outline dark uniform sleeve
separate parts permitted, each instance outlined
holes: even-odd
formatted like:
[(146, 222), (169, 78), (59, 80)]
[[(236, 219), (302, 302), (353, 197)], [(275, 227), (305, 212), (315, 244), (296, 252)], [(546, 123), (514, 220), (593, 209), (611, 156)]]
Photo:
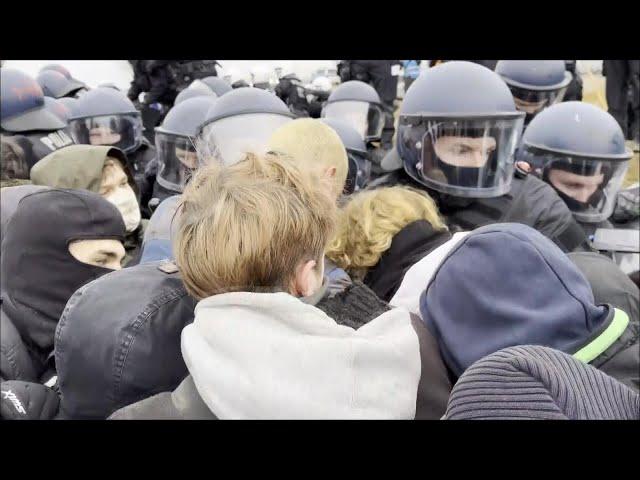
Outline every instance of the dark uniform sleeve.
[(47, 386), (36, 383), (19, 381), (10, 381), (1, 383), (1, 388), (0, 415), (2, 419), (9, 420), (50, 420), (55, 418), (58, 412), (59, 404), (59, 398), (56, 392)]

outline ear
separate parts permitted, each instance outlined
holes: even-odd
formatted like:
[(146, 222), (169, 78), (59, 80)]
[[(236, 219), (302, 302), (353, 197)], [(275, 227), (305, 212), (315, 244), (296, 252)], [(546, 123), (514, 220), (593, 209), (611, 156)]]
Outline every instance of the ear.
[(333, 167), (329, 167), (325, 172), (325, 177), (330, 178), (334, 178), (336, 174), (337, 170), (335, 166), (331, 166)]
[(317, 288), (315, 274), (314, 270), (316, 266), (316, 261), (312, 260), (307, 261), (307, 262), (299, 264), (296, 269), (295, 276), (293, 280), (292, 291), (291, 293), (296, 296), (303, 297), (309, 296), (313, 294)]

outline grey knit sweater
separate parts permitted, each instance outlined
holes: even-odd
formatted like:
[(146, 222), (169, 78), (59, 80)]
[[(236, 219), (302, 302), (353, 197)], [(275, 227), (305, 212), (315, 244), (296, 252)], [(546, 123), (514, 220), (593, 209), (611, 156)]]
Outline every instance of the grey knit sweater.
[(638, 394), (613, 378), (591, 366), (583, 363), (564, 353), (550, 348), (537, 346), (519, 346), (503, 349), (476, 362), (460, 377), (451, 394), (445, 416), (446, 419), (534, 419), (557, 420), (564, 419), (579, 420), (583, 419), (640, 420), (640, 398)]

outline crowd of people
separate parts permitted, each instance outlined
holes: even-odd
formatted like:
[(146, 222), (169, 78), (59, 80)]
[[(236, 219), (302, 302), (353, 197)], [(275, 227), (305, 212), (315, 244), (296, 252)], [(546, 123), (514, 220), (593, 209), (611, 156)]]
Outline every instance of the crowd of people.
[[(2, 419), (553, 419), (640, 419), (640, 284), (637, 244), (596, 241), (606, 234), (639, 233), (640, 186), (624, 182), (637, 146), (637, 131), (626, 123), (639, 115), (637, 102), (622, 118), (580, 100), (582, 85), (573, 60), (432, 61), (427, 69), (417, 61), (341, 61), (337, 86), (324, 77), (305, 86), (293, 72), (279, 72), (277, 82), (230, 83), (216, 75), (216, 61), (131, 61), (135, 76), (128, 93), (108, 83), (91, 89), (61, 65), (47, 65), (35, 79), (16, 69), (0, 67), (2, 107), (0, 316)], [(607, 65), (607, 73), (625, 71), (624, 99), (638, 98), (638, 61), (625, 61), (625, 67)], [(405, 93), (398, 109), (397, 84), (402, 73)]]

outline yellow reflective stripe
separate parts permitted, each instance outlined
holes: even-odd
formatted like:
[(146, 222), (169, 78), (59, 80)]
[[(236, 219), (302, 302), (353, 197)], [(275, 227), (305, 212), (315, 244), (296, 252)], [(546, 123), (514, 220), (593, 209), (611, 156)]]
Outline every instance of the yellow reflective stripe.
[(572, 355), (577, 359), (585, 363), (589, 363), (599, 356), (617, 340), (623, 334), (629, 323), (629, 318), (625, 312), (616, 308), (613, 320), (601, 335)]

